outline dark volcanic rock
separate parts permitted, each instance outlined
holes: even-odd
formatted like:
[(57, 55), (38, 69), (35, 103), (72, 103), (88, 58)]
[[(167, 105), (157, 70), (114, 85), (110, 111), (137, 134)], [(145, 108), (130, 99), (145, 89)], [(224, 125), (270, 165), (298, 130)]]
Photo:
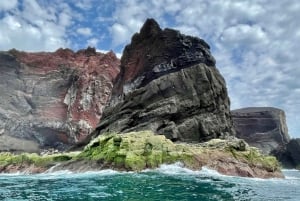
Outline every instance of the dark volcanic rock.
[(294, 139), (290, 140), (290, 141), (287, 145), (286, 150), (287, 148), (287, 152), (291, 158), (293, 163), (295, 167), (300, 168), (300, 138), (296, 138), (298, 139)]
[(288, 134), (288, 129), (286, 124), (286, 120), (284, 111), (276, 108), (266, 107), (253, 107), (249, 108), (244, 108), (236, 110), (231, 111), (235, 129), (236, 129), (236, 135), (237, 137), (245, 140), (249, 145), (254, 146), (260, 149), (263, 153), (268, 154), (276, 150), (284, 149), (290, 138)]
[(27, 53), (14, 50), (7, 52), (0, 52), (0, 151), (20, 151), (37, 152), (41, 148), (45, 148), (49, 147), (63, 149), (70, 145), (82, 140), (95, 128), (102, 114), (102, 110), (108, 99), (111, 93), (112, 83), (119, 71), (119, 61), (113, 52), (105, 54), (97, 53), (93, 47), (88, 49), (75, 52), (68, 49), (60, 49), (53, 53)]
[(127, 45), (123, 53), (121, 61), (121, 70), (114, 86), (111, 99), (108, 106), (105, 109), (104, 114), (99, 125), (93, 135), (111, 131), (122, 132), (126, 132), (140, 130), (151, 130), (158, 134), (164, 134), (168, 138), (173, 140), (192, 141), (204, 141), (213, 138), (227, 137), (234, 134), (229, 108), (230, 104), (224, 79), (215, 66), (215, 61), (213, 57), (210, 53), (210, 48), (206, 42), (199, 38), (183, 35), (178, 31), (171, 29), (166, 29), (162, 30), (156, 22), (152, 19), (148, 19), (140, 30), (140, 33), (136, 33), (132, 38), (131, 44)]

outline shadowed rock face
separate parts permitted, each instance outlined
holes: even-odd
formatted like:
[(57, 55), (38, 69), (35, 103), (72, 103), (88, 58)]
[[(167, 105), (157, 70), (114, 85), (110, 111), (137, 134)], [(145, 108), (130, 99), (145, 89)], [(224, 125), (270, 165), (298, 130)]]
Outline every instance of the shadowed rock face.
[(253, 107), (251, 108), (244, 108), (236, 110), (231, 111), (235, 128), (237, 137), (245, 140), (249, 145), (254, 146), (260, 149), (263, 153), (268, 154), (275, 150), (284, 149), (286, 145), (290, 139), (287, 128), (285, 115), (284, 111), (276, 108), (266, 107)]
[(45, 148), (52, 147), (62, 149), (84, 139), (96, 126), (102, 114), (102, 110), (110, 95), (112, 87), (112, 83), (119, 71), (119, 61), (112, 51), (106, 54), (98, 53), (92, 48), (76, 52), (66, 49), (60, 49), (53, 53), (27, 53), (14, 50), (7, 52), (0, 52), (0, 145), (1, 143), (0, 151), (27, 151), (32, 152), (37, 151), (41, 148)]
[(290, 141), (287, 145), (287, 146), (286, 150), (287, 149), (286, 153), (292, 160), (291, 159), (294, 169), (296, 166), (299, 170), (300, 166), (300, 138), (297, 138), (295, 139), (290, 140)]
[(214, 138), (227, 137), (234, 134), (229, 108), (229, 100), (224, 80), (215, 66), (215, 61), (213, 57), (210, 53), (210, 47), (201, 39), (194, 37), (186, 36), (175, 30), (169, 29), (162, 30), (156, 22), (152, 19), (148, 19), (140, 30), (140, 33), (136, 33), (132, 38), (131, 44), (127, 45), (123, 53), (121, 61), (121, 69), (114, 86), (111, 99), (97, 128), (94, 135), (109, 131), (124, 132), (143, 130), (151, 130), (158, 134), (164, 134), (168, 138), (173, 140), (192, 141), (204, 141)]

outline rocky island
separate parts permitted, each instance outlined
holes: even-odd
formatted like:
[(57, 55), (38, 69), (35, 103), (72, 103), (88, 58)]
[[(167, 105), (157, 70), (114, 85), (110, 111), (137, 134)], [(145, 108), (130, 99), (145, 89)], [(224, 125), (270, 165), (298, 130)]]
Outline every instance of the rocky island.
[[(279, 164), (275, 157), (264, 155), (257, 149), (249, 146), (245, 141), (236, 138), (225, 81), (216, 67), (215, 58), (211, 55), (209, 45), (203, 40), (195, 37), (183, 35), (178, 31), (167, 28), (162, 30), (154, 19), (148, 19), (139, 32), (133, 35), (131, 43), (125, 47), (119, 68), (119, 62), (113, 54), (101, 55), (90, 48), (76, 53), (68, 50), (58, 50), (56, 59), (63, 58), (64, 64), (52, 59), (44, 63), (35, 57), (28, 57), (29, 53), (22, 53), (15, 51), (1, 53), (0, 69), (8, 74), (9, 80), (22, 80), (24, 69), (35, 69), (40, 74), (27, 76), (41, 76), (41, 80), (46, 77), (55, 85), (30, 84), (25, 80), (25, 90), (21, 84), (14, 87), (19, 92), (22, 88), (22, 97), (29, 106), (20, 119), (18, 109), (14, 108), (13, 112), (1, 119), (4, 123), (15, 120), (13, 118), (19, 119), (19, 129), (48, 128), (36, 130), (36, 134), (29, 135), (24, 132), (16, 134), (17, 129), (8, 129), (10, 124), (5, 124), (3, 134), (15, 137), (21, 142), (29, 139), (41, 147), (58, 145), (53, 142), (62, 142), (64, 151), (70, 145), (80, 151), (45, 155), (0, 153), (0, 172), (27, 171), (31, 173), (42, 172), (50, 168), (54, 170), (67, 169), (75, 171), (97, 170), (107, 168), (130, 171), (138, 171), (148, 168), (155, 168), (161, 164), (179, 162), (191, 169), (200, 169), (204, 166), (214, 169), (226, 175), (232, 175), (267, 178), (272, 177), (282, 177)], [(34, 114), (46, 114), (39, 128), (34, 120)], [(45, 74), (51, 70), (62, 77), (59, 82), (51, 80), (51, 75)], [(49, 87), (50, 95), (43, 93), (43, 86)], [(50, 100), (60, 106), (48, 107)], [(75, 68), (79, 61), (80, 67)], [(52, 99), (46, 99), (51, 95)], [(92, 130), (91, 134), (85, 134)]]

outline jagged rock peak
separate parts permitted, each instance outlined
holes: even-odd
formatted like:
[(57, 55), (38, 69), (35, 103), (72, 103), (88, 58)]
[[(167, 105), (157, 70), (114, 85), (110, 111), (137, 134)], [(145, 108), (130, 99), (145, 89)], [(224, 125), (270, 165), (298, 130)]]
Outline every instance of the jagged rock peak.
[(215, 59), (211, 54), (209, 45), (203, 40), (196, 37), (188, 36), (180, 33), (179, 31), (167, 28), (162, 30), (154, 19), (147, 19), (140, 31), (133, 36), (130, 44), (125, 47), (121, 61), (121, 72), (116, 83), (115, 91), (112, 93), (119, 96), (127, 92), (133, 88), (138, 88), (144, 86), (151, 81), (168, 73), (178, 71), (196, 64), (202, 63), (208, 66), (215, 66)]
[(134, 35), (131, 42), (124, 50), (121, 60), (121, 67), (120, 72), (115, 82), (111, 98), (98, 127), (94, 134), (97, 135), (108, 131), (125, 132), (143, 130), (151, 130), (157, 134), (164, 134), (168, 138), (173, 140), (194, 141), (205, 141), (214, 138), (225, 138), (234, 134), (229, 107), (230, 102), (227, 93), (225, 81), (215, 66), (215, 60), (211, 54), (209, 45), (203, 40), (196, 37), (183, 35), (179, 31), (167, 28), (162, 30), (154, 19), (148, 19), (139, 32)]
[(142, 27), (140, 31), (140, 35), (143, 37), (149, 37), (154, 36), (162, 31), (162, 30), (159, 25), (154, 19), (150, 18), (149, 20), (148, 18)]

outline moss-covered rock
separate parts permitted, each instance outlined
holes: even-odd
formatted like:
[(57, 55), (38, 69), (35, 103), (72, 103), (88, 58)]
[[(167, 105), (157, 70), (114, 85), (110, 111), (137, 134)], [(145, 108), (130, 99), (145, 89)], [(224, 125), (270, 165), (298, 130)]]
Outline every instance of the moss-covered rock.
[(103, 160), (112, 164), (112, 167), (122, 167), (128, 170), (141, 170), (147, 168), (154, 168), (164, 163), (172, 163), (179, 161), (189, 164), (193, 156), (193, 151), (188, 148), (188, 147), (181, 144), (175, 144), (164, 136), (162, 135), (155, 135), (150, 131), (141, 131), (139, 132), (133, 132), (120, 135), (121, 134), (108, 134), (102, 135), (90, 143), (79, 156), (79, 158), (86, 158), (94, 160)]
[(185, 153), (184, 147), (173, 143), (162, 135), (155, 135), (149, 131), (143, 131), (139, 132), (134, 132), (121, 135), (117, 134), (108, 134), (102, 135), (96, 139), (91, 142), (78, 157), (81, 158), (86, 158), (94, 160), (103, 160), (112, 163), (112, 166), (122, 167), (128, 170), (141, 170), (147, 168), (154, 168), (158, 166), (163, 163), (172, 163), (176, 161), (182, 161), (184, 157)]
[(49, 155), (44, 155), (42, 156), (35, 153), (31, 153), (15, 154), (7, 152), (3, 152), (1, 153), (0, 154), (0, 166), (3, 168), (10, 165), (16, 165), (14, 166), (25, 165), (33, 165), (39, 167), (50, 167), (56, 163), (71, 160), (79, 153), (69, 152), (71, 153), (60, 153)]
[[(250, 147), (242, 140), (236, 139), (226, 140), (216, 139), (200, 144), (174, 143), (168, 139), (163, 135), (156, 135), (150, 131), (141, 131), (122, 134), (116, 134), (112, 133), (99, 136), (87, 145), (81, 153), (64, 153), (42, 156), (35, 154), (24, 154), (16, 155), (9, 153), (0, 153), (0, 171), (4, 172), (12, 168), (17, 171), (26, 169), (29, 166), (48, 168), (59, 163), (62, 169), (83, 170), (88, 169), (94, 170), (108, 168), (123, 170), (138, 171), (148, 168), (155, 168), (162, 164), (181, 162), (188, 168), (198, 170), (205, 166), (212, 168), (224, 174), (231, 175), (268, 178), (269, 177), (281, 177), (280, 167), (278, 162), (274, 157), (262, 155), (257, 149)], [(82, 166), (89, 166), (86, 168), (77, 166)]]
[[(154, 168), (164, 163), (173, 163), (178, 161), (183, 163), (187, 167), (193, 169), (199, 169), (203, 166), (207, 166), (219, 170), (225, 174), (230, 170), (227, 174), (245, 176), (259, 176), (261, 170), (267, 172), (263, 177), (271, 177), (273, 173), (280, 171), (279, 163), (274, 157), (262, 155), (256, 148), (249, 147), (245, 141), (237, 139), (226, 140), (214, 139), (205, 143), (199, 144), (174, 143), (162, 135), (156, 135), (149, 131), (141, 131), (122, 134), (104, 134), (93, 140), (90, 144), (86, 146), (82, 153), (78, 155), (78, 159), (84, 159), (104, 161), (110, 164), (110, 167), (138, 171), (147, 168)], [(242, 169), (246, 166), (246, 170)]]

